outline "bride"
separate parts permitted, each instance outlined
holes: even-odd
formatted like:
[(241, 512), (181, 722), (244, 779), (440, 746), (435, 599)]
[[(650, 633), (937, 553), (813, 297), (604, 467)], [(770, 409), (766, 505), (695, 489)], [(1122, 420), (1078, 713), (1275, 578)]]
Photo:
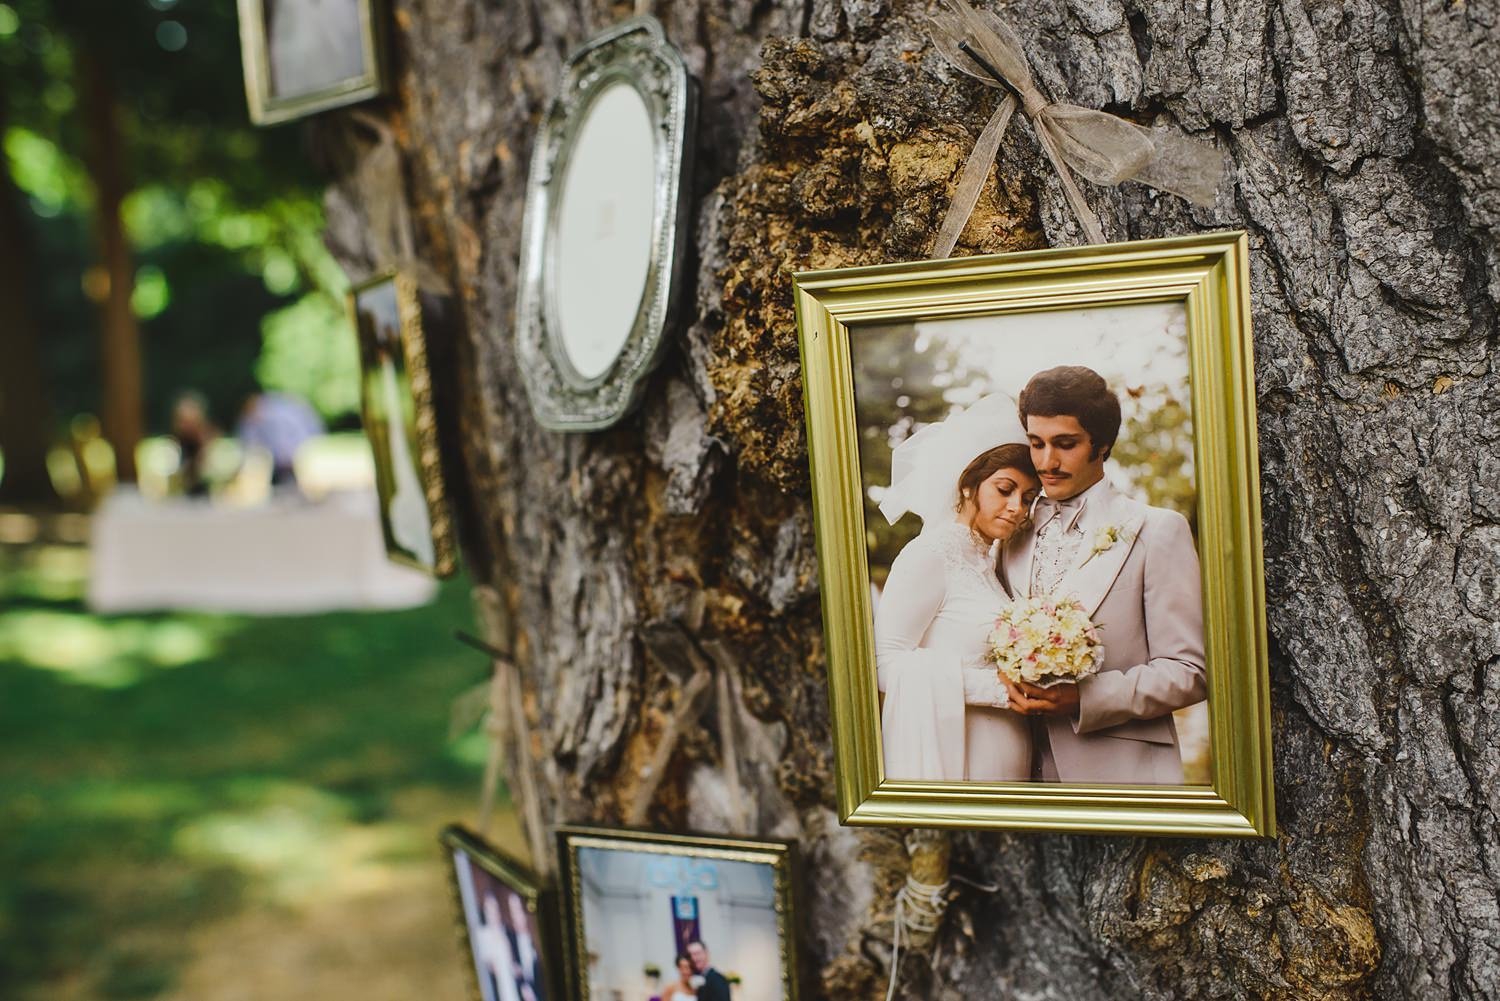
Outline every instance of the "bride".
[(891, 524), (910, 511), (923, 521), (922, 532), (901, 550), (890, 570), (875, 616), (875, 641), (879, 689), (884, 693), (882, 732), (886, 778), (902, 780), (1024, 781), (1030, 778), (1032, 743), (1028, 721), (1007, 709), (1007, 695), (994, 666), (984, 658), (988, 635), (1000, 610), (1009, 600), (995, 573), (995, 551), (1026, 523), (1030, 507), (1040, 488), (1013, 399), (995, 393), (939, 423), (925, 427), (895, 448), (892, 458), (892, 482), (879, 507)]

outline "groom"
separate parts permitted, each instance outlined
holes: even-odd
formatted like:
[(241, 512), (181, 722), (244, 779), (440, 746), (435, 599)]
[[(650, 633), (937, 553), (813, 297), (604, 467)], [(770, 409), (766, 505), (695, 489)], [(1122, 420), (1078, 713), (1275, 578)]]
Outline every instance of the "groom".
[(1069, 782), (1180, 784), (1184, 777), (1172, 712), (1206, 698), (1205, 666), (1199, 564), (1188, 522), (1179, 513), (1142, 504), (1116, 492), (1103, 473), (1122, 421), (1119, 402), (1100, 375), (1085, 366), (1062, 366), (1034, 375), (1018, 399), (1020, 415), (1044, 492), (1033, 508), (1033, 531), (1018, 534), (1002, 557), (1001, 575), (1012, 595), (1075, 595), (1098, 628), (1106, 656), (1101, 670), (1089, 678), (1044, 689), (1006, 680), (1011, 709), (1035, 718), (1034, 779)]
[(705, 979), (697, 994), (698, 1001), (731, 1001), (731, 991), (727, 978), (712, 966), (710, 955), (705, 944), (700, 940), (689, 941), (686, 948), (687, 954), (696, 972)]

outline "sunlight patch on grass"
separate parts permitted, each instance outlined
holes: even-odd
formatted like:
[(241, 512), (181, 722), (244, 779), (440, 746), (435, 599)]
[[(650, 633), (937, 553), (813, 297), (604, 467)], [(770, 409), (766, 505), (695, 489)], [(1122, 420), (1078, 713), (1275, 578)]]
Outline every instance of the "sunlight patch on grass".
[(38, 596), (52, 600), (72, 599), (83, 592), (89, 570), (89, 560), (88, 551), (82, 547), (63, 545), (50, 545), (36, 548), (33, 566), (35, 575), (33, 589)]
[(110, 689), (125, 688), (142, 680), (150, 669), (173, 668), (209, 661), (218, 651), (225, 623), (210, 619), (106, 619), (75, 613), (24, 609), (0, 616), (0, 660), (10, 659), (30, 667), (51, 671), (75, 683)]
[(26, 597), (54, 602), (74, 601), (80, 598), (86, 586), (89, 563), (87, 550), (77, 546), (41, 544), (24, 548), (0, 547), (0, 597)]
[(330, 897), (377, 891), (388, 886), (427, 834), (399, 822), (359, 824), (352, 819), (353, 808), (343, 798), (305, 784), (275, 781), (253, 782), (238, 782), (231, 798), (244, 802), (242, 807), (204, 815), (180, 828), (172, 843), (175, 851), (186, 859), (232, 866), (246, 877), (251, 890), (283, 905), (296, 905)]
[(55, 805), (73, 822), (101, 820), (161, 821), (202, 809), (204, 802), (203, 794), (193, 785), (181, 782), (156, 782), (136, 780), (125, 785), (118, 782), (94, 781), (79, 783), (68, 789)]

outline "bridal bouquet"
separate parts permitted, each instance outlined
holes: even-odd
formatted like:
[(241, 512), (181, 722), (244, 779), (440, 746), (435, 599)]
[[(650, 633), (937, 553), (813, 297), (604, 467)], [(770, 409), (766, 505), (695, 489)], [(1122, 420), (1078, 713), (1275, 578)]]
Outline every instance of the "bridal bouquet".
[(1095, 626), (1079, 601), (1071, 596), (1060, 598), (1045, 596), (1018, 599), (1001, 612), (988, 638), (990, 656), (1002, 676), (1010, 680), (1045, 687), (1065, 681), (1075, 681), (1096, 673), (1103, 664), (1104, 649)]

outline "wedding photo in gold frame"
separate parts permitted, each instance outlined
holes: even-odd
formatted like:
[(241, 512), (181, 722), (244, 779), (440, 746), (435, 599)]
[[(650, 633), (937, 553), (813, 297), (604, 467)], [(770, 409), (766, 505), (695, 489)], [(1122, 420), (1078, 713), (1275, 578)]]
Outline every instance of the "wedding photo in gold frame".
[[(1247, 239), (1234, 232), (1128, 243), (799, 273), (794, 276), (820, 573), (840, 817), (847, 824), (1206, 836), (1274, 836), (1275, 828)], [(1077, 674), (1038, 677), (1039, 660)]]
[(245, 87), (251, 121), (258, 125), (276, 124), (381, 96), (388, 87), (380, 0), (237, 0)]
[(556, 925), (556, 898), (527, 867), (489, 845), (476, 834), (457, 824), (446, 827), (439, 836), (455, 900), (458, 936), (464, 947), (473, 1001), (547, 1001), (561, 998), (559, 943), (554, 940)]
[(361, 419), (374, 456), (382, 528), (387, 554), (393, 560), (441, 578), (451, 576), (457, 569), (458, 546), (444, 479), (431, 375), (427, 361), (424, 297), (415, 280), (402, 272), (384, 272), (350, 288), (347, 307), (358, 339), (360, 361)]
[(794, 899), (794, 846), (787, 842), (564, 825), (556, 831), (571, 997), (583, 1001), (606, 1001), (623, 996), (693, 997), (701, 1001), (794, 1001), (798, 996)]

